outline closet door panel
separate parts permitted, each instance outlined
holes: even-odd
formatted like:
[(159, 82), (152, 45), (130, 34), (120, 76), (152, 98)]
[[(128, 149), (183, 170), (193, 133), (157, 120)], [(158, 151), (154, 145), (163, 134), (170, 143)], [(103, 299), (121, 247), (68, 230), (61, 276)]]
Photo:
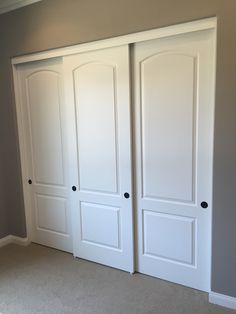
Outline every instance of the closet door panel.
[[(211, 214), (212, 173), (214, 99), (213, 95), (214, 85), (214, 58), (213, 35), (212, 31), (207, 31), (176, 36), (135, 44), (133, 52), (134, 62), (134, 85), (136, 157), (137, 209), (137, 271), (208, 292), (210, 288)], [(202, 207), (203, 200), (209, 204), (207, 208)]]
[(67, 128), (69, 123), (67, 117), (67, 111), (65, 107), (63, 91), (62, 64), (62, 59), (52, 59), (18, 66), (18, 80), (19, 80), (22, 114), (24, 129), (24, 139), (28, 171), (28, 177), (22, 179), (27, 183), (29, 179), (33, 182), (27, 186), (30, 197), (29, 211), (31, 217), (30, 221), (31, 239), (34, 242), (70, 252), (72, 251), (71, 221), (70, 204), (69, 168), (68, 159), (69, 152), (67, 144), (68, 138)]
[[(66, 81), (66, 98), (68, 104), (74, 104), (75, 120), (74, 157), (72, 164), (77, 170), (73, 176), (78, 188), (73, 208), (74, 250), (76, 256), (93, 261), (132, 272), (134, 271), (133, 258), (133, 228), (132, 205), (131, 163), (130, 114), (129, 59), (129, 50), (127, 46), (93, 51), (63, 58)], [(123, 197), (125, 192), (130, 193), (130, 198)]]

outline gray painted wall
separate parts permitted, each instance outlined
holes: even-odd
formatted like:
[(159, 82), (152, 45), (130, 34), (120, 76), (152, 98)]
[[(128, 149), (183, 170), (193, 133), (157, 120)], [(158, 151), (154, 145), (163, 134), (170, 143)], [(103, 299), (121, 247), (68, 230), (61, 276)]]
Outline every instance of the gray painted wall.
[(235, 198), (236, 190), (236, 68), (236, 0), (178, 0), (102, 0), (98, 1), (90, 0), (45, 0), (32, 5), (0, 16), (0, 67), (1, 71), (0, 80), (0, 119), (1, 153), (0, 170), (3, 170), (2, 178), (4, 184), (0, 192), (0, 236), (9, 233), (25, 236), (25, 226), (21, 184), (18, 145), (16, 134), (15, 112), (10, 57), (105, 38), (159, 27), (217, 15), (218, 19), (217, 66), (215, 128), (214, 169), (213, 222), (212, 282), (212, 291), (236, 297), (236, 252), (235, 248), (236, 230), (235, 226), (236, 218)]

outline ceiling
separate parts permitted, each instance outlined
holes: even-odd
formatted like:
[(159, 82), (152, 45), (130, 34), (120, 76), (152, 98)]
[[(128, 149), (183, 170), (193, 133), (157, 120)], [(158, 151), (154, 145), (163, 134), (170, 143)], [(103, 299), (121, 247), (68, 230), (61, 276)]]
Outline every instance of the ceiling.
[(0, 14), (11, 11), (24, 6), (29, 5), (36, 2), (40, 1), (42, 0), (0, 0)]

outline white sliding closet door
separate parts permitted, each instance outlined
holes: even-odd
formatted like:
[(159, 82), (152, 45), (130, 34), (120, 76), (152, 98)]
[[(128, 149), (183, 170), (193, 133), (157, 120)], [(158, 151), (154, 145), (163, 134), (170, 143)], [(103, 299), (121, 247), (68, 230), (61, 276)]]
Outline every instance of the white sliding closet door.
[(68, 140), (68, 135), (67, 131), (68, 125), (67, 113), (63, 97), (62, 66), (62, 59), (52, 59), (18, 66), (18, 85), (23, 129), (22, 150), (24, 149), (26, 169), (28, 176), (23, 178), (24, 186), (28, 185), (27, 191), (29, 196), (26, 201), (27, 210), (31, 219), (30, 224), (31, 228), (29, 238), (34, 242), (66, 251), (72, 252), (72, 241), (71, 232), (69, 170), (68, 157), (69, 153), (67, 144)]
[(133, 233), (132, 210), (131, 163), (130, 118), (129, 54), (128, 46), (118, 47), (78, 54), (64, 58), (64, 70), (66, 81), (66, 99), (68, 106), (74, 103), (76, 120), (73, 159), (74, 176), (76, 199), (73, 208), (74, 252), (75, 256), (125, 270), (133, 272)]
[(137, 194), (137, 224), (138, 246), (137, 271), (202, 290), (209, 291), (210, 285), (211, 229), (212, 157), (213, 137), (213, 78), (214, 60), (213, 37), (211, 31), (205, 31), (161, 39), (136, 44), (134, 48), (134, 64), (136, 120), (136, 134)]

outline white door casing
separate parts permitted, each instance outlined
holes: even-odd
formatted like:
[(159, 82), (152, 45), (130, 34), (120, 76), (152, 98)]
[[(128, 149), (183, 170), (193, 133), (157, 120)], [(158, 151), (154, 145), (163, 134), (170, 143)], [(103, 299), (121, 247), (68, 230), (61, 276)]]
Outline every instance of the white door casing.
[[(133, 53), (134, 72), (135, 134), (136, 147), (137, 207), (137, 271), (205, 291), (209, 291), (210, 284), (211, 239), (212, 175), (214, 92), (214, 38), (212, 30), (188, 34), (139, 43), (134, 46)], [(202, 201), (208, 202), (208, 208), (201, 208)]]
[[(133, 226), (132, 203), (131, 166), (130, 110), (129, 56), (129, 50), (128, 45), (65, 57), (63, 62), (66, 87), (66, 100), (68, 105), (72, 103), (75, 105), (75, 113), (74, 140), (71, 163), (74, 169), (74, 181), (77, 188), (75, 200), (73, 206), (73, 224), (74, 252), (75, 256), (132, 272), (134, 271), (133, 252)], [(127, 199), (123, 196), (126, 191), (131, 196)]]
[(67, 138), (68, 138), (67, 129), (68, 123), (66, 110), (63, 93), (62, 59), (58, 58), (18, 66), (18, 80), (19, 84), (18, 92), (20, 100), (22, 124), (23, 128), (24, 146), (27, 168), (27, 175), (23, 179), (23, 183), (28, 193), (28, 201), (26, 205), (30, 214), (30, 240), (34, 242), (66, 251), (72, 252), (72, 245), (69, 182), (69, 172)]

